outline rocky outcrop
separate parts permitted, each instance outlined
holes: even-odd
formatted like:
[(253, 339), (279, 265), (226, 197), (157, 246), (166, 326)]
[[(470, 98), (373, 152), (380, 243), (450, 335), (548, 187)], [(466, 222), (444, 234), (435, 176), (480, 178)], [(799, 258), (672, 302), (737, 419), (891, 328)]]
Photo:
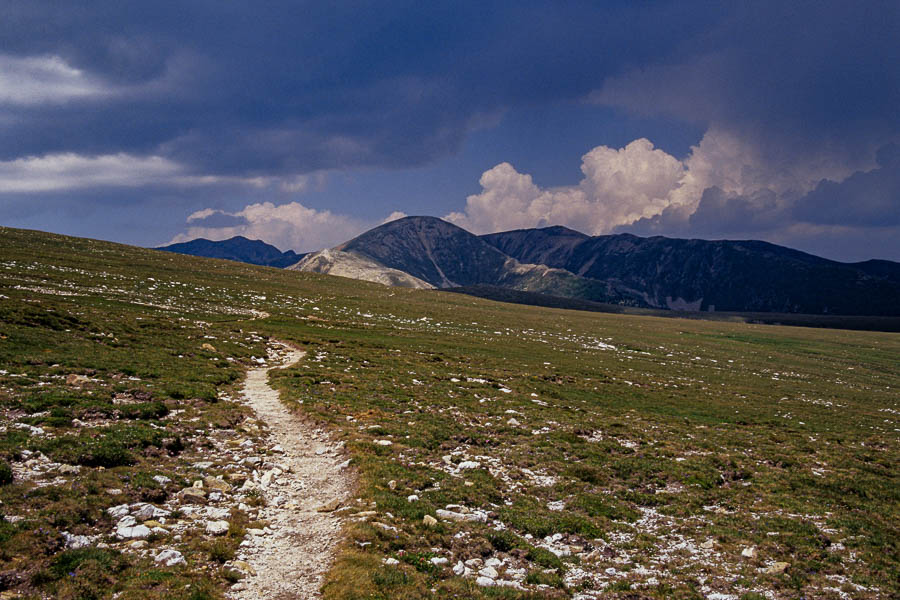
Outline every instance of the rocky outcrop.
[(287, 269), (294, 270), (327, 274), (368, 281), (390, 286), (426, 289), (435, 286), (403, 271), (385, 266), (370, 258), (356, 253), (330, 249), (309, 254), (300, 261)]

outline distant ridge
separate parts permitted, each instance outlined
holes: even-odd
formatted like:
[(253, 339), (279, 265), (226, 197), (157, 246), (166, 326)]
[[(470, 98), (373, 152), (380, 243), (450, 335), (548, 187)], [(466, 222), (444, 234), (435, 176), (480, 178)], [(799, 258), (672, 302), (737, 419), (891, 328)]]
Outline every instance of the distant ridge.
[(258, 265), (282, 268), (295, 264), (303, 258), (306, 254), (298, 254), (291, 250), (284, 252), (280, 251), (276, 247), (259, 240), (251, 240), (242, 236), (236, 236), (226, 240), (214, 241), (200, 238), (186, 242), (173, 244), (156, 248), (160, 250), (195, 256), (224, 259)]
[(412, 216), (382, 224), (334, 248), (306, 255), (280, 251), (269, 244), (240, 237), (218, 242), (201, 239), (159, 248), (168, 251), (355, 278), (396, 286), (448, 289), (462, 287), (483, 291), (487, 288), (525, 292), (506, 296), (536, 302), (528, 293), (629, 307), (694, 312), (726, 312), (861, 316), (900, 316), (900, 263), (884, 260), (842, 263), (766, 242), (639, 237), (629, 234), (590, 236), (562, 226), (517, 230), (478, 236), (436, 217)]
[(900, 315), (900, 264), (891, 261), (873, 260), (857, 263), (842, 263), (762, 241), (675, 239), (658, 236), (647, 238), (624, 234), (589, 237), (563, 227), (511, 231), (481, 236), (486, 242), (516, 259), (563, 269), (582, 277), (600, 280), (640, 293), (648, 307), (670, 309), (853, 315)]

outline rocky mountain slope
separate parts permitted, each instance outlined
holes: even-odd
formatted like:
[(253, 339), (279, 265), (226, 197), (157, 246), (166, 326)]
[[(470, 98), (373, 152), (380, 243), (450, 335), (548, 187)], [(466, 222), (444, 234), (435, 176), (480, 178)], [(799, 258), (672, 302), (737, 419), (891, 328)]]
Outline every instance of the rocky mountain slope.
[(867, 261), (863, 263), (841, 263), (761, 241), (717, 241), (678, 239), (659, 237), (643, 238), (627, 234), (590, 237), (559, 227), (489, 234), (481, 238), (497, 249), (521, 261), (538, 262), (551, 267), (564, 269), (582, 277), (604, 281), (616, 288), (638, 292), (648, 306), (671, 309), (779, 312), (790, 313), (900, 315), (900, 265), (889, 261)]
[(188, 255), (224, 259), (264, 266), (283, 268), (297, 263), (305, 255), (296, 253), (292, 250), (282, 252), (275, 247), (259, 240), (251, 240), (241, 236), (236, 236), (227, 240), (219, 241), (213, 241), (201, 238), (182, 243), (171, 244), (156, 249)]
[(293, 270), (326, 274), (373, 282), (396, 287), (402, 287), (422, 289), (429, 289), (435, 286), (403, 271), (387, 267), (367, 257), (351, 252), (347, 252), (331, 249), (328, 249), (308, 254), (302, 260), (287, 268)]
[(628, 234), (589, 236), (561, 226), (520, 230), (478, 236), (435, 217), (408, 217), (381, 225), (335, 248), (305, 256), (290, 251), (283, 253), (268, 244), (239, 237), (219, 243), (200, 239), (163, 248), (170, 251), (356, 278), (394, 286), (418, 288), (442, 288), (484, 286), (637, 307), (695, 311), (764, 312), (845, 315), (900, 316), (900, 264), (883, 260), (841, 263), (761, 241), (714, 241), (657, 237), (643, 238)]
[(335, 248), (336, 251), (367, 257), (384, 268), (407, 273), (437, 288), (447, 288), (475, 285), (492, 285), (518, 290), (599, 301), (641, 305), (642, 301), (635, 295), (604, 282), (578, 277), (563, 269), (522, 262), (510, 257), (468, 231), (434, 217), (406, 217), (377, 227)]

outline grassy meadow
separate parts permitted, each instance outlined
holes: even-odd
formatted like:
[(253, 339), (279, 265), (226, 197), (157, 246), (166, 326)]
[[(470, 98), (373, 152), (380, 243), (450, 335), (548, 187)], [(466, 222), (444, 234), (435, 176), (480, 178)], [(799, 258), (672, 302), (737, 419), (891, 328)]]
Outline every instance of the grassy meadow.
[[(457, 294), (391, 288), (345, 279), (184, 256), (35, 232), (0, 228), (0, 586), (0, 598), (219, 599), (241, 576), (228, 563), (253, 520), (252, 511), (235, 508), (227, 535), (213, 538), (178, 511), (142, 545), (116, 539), (108, 508), (126, 503), (162, 504), (207, 474), (240, 483), (239, 472), (200, 463), (221, 444), (257, 439), (261, 429), (247, 409), (233, 400), (246, 368), (265, 355), (268, 337), (305, 348), (304, 361), (270, 375), (286, 405), (326, 426), (345, 446), (358, 477), (358, 490), (344, 507), (346, 539), (323, 587), (325, 599), (510, 598), (710, 598), (716, 600), (803, 598), (888, 598), (900, 596), (900, 334), (787, 327), (571, 311), (497, 303)], [(177, 548), (187, 560), (171, 568), (158, 565), (152, 555), (160, 548)], [(96, 536), (85, 548), (66, 545), (70, 535)]]

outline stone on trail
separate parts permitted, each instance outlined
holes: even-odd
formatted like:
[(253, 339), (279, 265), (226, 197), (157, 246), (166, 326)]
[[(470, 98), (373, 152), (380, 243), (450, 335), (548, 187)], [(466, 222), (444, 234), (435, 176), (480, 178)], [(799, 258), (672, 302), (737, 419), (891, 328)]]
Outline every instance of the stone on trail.
[(340, 499), (336, 498), (321, 506), (317, 510), (317, 512), (324, 513), (332, 512), (341, 506), (342, 502)]

